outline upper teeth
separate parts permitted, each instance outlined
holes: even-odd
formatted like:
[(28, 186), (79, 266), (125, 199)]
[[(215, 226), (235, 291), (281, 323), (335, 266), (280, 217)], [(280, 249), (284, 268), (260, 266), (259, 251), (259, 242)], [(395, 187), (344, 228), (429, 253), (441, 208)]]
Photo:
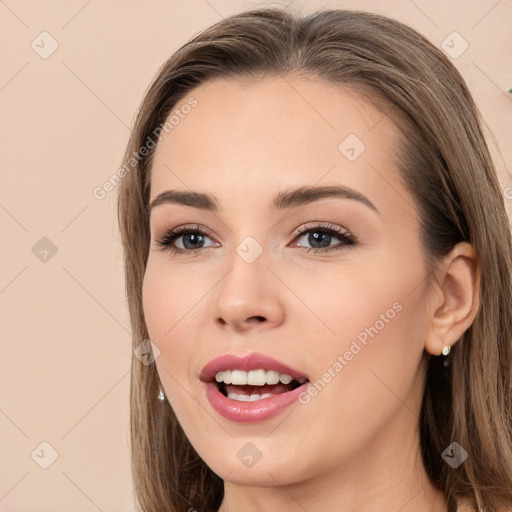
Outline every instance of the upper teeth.
[[(289, 384), (294, 378), (287, 374), (281, 374), (275, 371), (265, 371), (264, 368), (247, 372), (241, 370), (225, 371), (218, 372), (215, 378), (218, 383), (222, 382), (226, 384), (262, 386), (266, 384), (273, 385), (278, 383)], [(302, 384), (307, 380), (304, 377), (296, 380)]]

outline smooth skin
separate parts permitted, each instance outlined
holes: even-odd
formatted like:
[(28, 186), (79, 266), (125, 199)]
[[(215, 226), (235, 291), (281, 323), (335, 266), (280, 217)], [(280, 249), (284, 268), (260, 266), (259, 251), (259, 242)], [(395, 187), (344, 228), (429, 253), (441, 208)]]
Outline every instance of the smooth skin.
[[(418, 425), (425, 371), (425, 352), (440, 356), (444, 344), (453, 345), (471, 324), (478, 308), (479, 274), (475, 252), (468, 243), (459, 243), (437, 268), (432, 286), (427, 285), (428, 272), (420, 245), (418, 216), (413, 198), (400, 181), (394, 156), (399, 130), (387, 116), (353, 92), (315, 78), (289, 76), (250, 81), (215, 80), (190, 92), (198, 104), (159, 142), (155, 151), (151, 181), (151, 201), (165, 190), (196, 191), (216, 196), (217, 212), (171, 203), (153, 207), (150, 219), (151, 245), (143, 287), (144, 311), (150, 338), (162, 351), (155, 363), (166, 395), (193, 447), (225, 484), (225, 497), (219, 512), (251, 511), (320, 512), (339, 509), (345, 512), (447, 512), (446, 498), (429, 483), (421, 458)], [(210, 406), (198, 375), (206, 363), (222, 354), (264, 353), (306, 373), (313, 384), (347, 351), (359, 334), (374, 325), (396, 302), (402, 307), (306, 406), (297, 402), (270, 420), (244, 425), (220, 417)], [(378, 211), (355, 199), (330, 197), (284, 210), (270, 207), (275, 194), (291, 187), (343, 185), (365, 195)], [(201, 240), (183, 234), (173, 242), (174, 249), (194, 249), (194, 254), (173, 253), (156, 245), (167, 230), (190, 224), (206, 233)], [(297, 228), (315, 226), (329, 223), (357, 237), (357, 244), (349, 247), (334, 235), (316, 242), (311, 232), (297, 236)], [(250, 235), (264, 251), (250, 264), (237, 253), (236, 247)], [(338, 147), (352, 133), (366, 145), (364, 151), (352, 162)], [(236, 454), (249, 442), (262, 454), (260, 460), (248, 468)], [(341, 249), (315, 253), (306, 249), (327, 247)], [(476, 510), (468, 501), (459, 510)]]

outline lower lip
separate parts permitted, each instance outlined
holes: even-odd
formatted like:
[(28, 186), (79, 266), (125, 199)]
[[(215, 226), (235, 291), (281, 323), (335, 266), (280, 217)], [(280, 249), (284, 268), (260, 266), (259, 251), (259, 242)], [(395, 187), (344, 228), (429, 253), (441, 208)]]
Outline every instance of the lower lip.
[(218, 389), (216, 383), (205, 383), (207, 397), (214, 410), (226, 419), (237, 422), (244, 423), (264, 421), (272, 418), (276, 416), (289, 406), (298, 400), (299, 395), (303, 392), (306, 386), (302, 385), (293, 390), (275, 395), (271, 397), (251, 402), (240, 401), (227, 398)]

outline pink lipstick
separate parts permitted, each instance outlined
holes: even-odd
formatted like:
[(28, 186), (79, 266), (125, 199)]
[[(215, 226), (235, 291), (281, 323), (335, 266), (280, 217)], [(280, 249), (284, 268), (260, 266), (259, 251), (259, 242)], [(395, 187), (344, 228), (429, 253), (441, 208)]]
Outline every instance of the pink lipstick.
[(243, 357), (232, 355), (224, 355), (213, 360), (206, 365), (201, 372), (200, 377), (204, 384), (206, 395), (213, 409), (226, 419), (237, 422), (254, 422), (267, 420), (277, 415), (298, 400), (300, 393), (304, 391), (309, 382), (307, 376), (302, 372), (298, 371), (271, 357), (261, 354), (254, 353)]

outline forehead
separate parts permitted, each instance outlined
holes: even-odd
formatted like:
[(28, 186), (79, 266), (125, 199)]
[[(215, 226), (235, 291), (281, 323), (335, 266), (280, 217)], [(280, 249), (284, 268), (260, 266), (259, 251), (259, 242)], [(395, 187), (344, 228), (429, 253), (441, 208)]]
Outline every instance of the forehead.
[[(211, 192), (220, 198), (243, 192), (248, 199), (254, 196), (264, 197), (266, 192), (293, 186), (341, 183), (375, 196), (385, 180), (397, 181), (394, 157), (399, 131), (392, 121), (369, 101), (352, 90), (318, 79), (289, 77), (269, 77), (259, 80), (234, 80), (216, 79), (193, 90), (174, 107), (172, 129), (163, 135), (155, 150), (152, 168), (151, 198), (166, 188), (191, 189)], [(194, 108), (183, 108), (187, 104), (194, 104)]]

